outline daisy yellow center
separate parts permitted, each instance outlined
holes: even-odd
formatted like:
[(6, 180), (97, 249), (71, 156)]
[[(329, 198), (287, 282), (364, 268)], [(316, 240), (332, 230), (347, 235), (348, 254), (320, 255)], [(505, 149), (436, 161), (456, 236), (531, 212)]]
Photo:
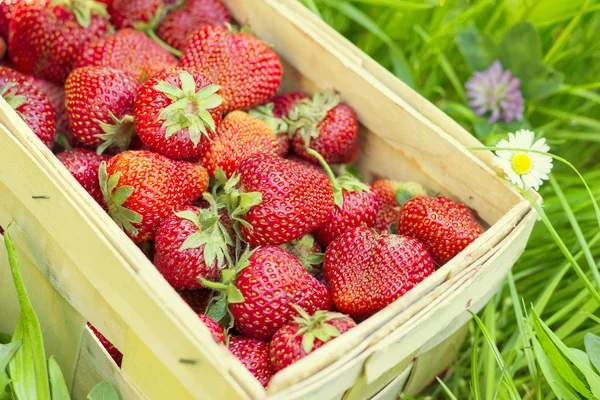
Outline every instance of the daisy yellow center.
[(516, 173), (520, 175), (524, 175), (528, 173), (531, 169), (532, 165), (532, 161), (530, 157), (526, 154), (522, 153), (517, 153), (512, 156), (511, 161), (511, 165), (513, 169)]

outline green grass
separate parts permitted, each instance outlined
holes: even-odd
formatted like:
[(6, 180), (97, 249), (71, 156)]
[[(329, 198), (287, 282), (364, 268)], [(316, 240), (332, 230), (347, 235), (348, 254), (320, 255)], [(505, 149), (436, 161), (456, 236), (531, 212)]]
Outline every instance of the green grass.
[[(547, 139), (552, 152), (570, 161), (582, 174), (596, 199), (600, 199), (600, 168), (595, 167), (600, 151), (600, 0), (350, 0), (300, 0), (364, 51), (455, 119), (487, 145), (493, 146), (510, 131), (528, 127)], [(562, 251), (552, 234), (542, 222), (536, 225), (526, 250), (513, 269), (502, 288), (470, 326), (470, 334), (448, 374), (440, 378), (445, 385), (433, 385), (421, 398), (494, 399), (524, 399), (589, 398), (597, 382), (597, 371), (580, 364), (577, 357), (595, 357), (584, 341), (587, 333), (600, 334), (598, 303), (594, 296), (600, 285), (597, 263), (600, 258), (600, 227), (594, 205), (580, 179), (570, 168), (555, 162), (552, 179), (539, 190), (544, 198), (544, 212), (564, 245)], [(521, 81), (532, 90), (526, 101), (525, 120), (520, 124), (499, 124), (491, 126), (475, 115), (466, 105), (464, 84), (472, 74), (471, 65), (496, 54), (493, 44), (468, 63), (461, 53), (458, 43), (463, 32), (476, 29), (481, 37), (498, 44), (502, 51), (521, 52), (536, 61), (535, 42), (531, 36), (509, 34), (516, 23), (530, 22), (539, 36), (539, 62), (547, 74), (538, 86), (539, 75), (530, 75)], [(579, 276), (563, 252), (571, 255), (581, 270)]]

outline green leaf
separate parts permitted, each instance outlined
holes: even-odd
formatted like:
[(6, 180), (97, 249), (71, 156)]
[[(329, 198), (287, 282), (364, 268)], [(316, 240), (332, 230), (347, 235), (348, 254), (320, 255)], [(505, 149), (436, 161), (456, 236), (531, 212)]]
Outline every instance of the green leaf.
[(308, 354), (311, 352), (314, 344), (315, 339), (315, 335), (311, 332), (308, 332), (303, 335), (302, 340), (302, 347), (305, 353)]
[(499, 59), (500, 53), (499, 48), (490, 36), (480, 33), (475, 27), (470, 27), (461, 32), (457, 38), (457, 45), (467, 64), (472, 71), (482, 71), (487, 69), (495, 60)]
[(414, 197), (412, 193), (410, 191), (402, 189), (399, 189), (396, 191), (395, 198), (398, 205), (403, 206), (406, 202)]
[(241, 303), (245, 300), (243, 295), (239, 289), (234, 285), (230, 284), (227, 289), (227, 301), (232, 304)]
[(12, 381), (12, 389), (15, 400), (46, 400), (50, 398), (50, 390), (44, 345), (39, 321), (30, 301), (25, 287), (21, 277), (20, 268), (13, 243), (8, 232), (4, 232), (4, 239), (8, 255), (9, 263), (17, 293), (20, 307), (19, 317), (12, 340), (14, 342), (21, 340), (22, 344), (9, 363), (9, 374)]
[(106, 382), (101, 382), (92, 388), (87, 397), (88, 400), (120, 400), (118, 394), (116, 390), (110, 383)]
[(559, 400), (570, 400), (580, 398), (573, 389), (572, 389), (554, 367), (550, 361), (543, 348), (535, 337), (532, 340), (534, 352), (538, 363), (542, 372), (553, 391)]
[(591, 333), (587, 333), (584, 337), (584, 341), (585, 349), (591, 363), (596, 369), (596, 371), (600, 371), (600, 337), (597, 336)]
[(48, 361), (48, 367), (52, 397), (52, 400), (70, 400), (70, 395), (61, 369), (59, 365), (53, 356), (51, 356)]
[(7, 344), (0, 344), (0, 393), (4, 393), (6, 390), (10, 382), (10, 380), (6, 372), (8, 364), (22, 344), (21, 340), (16, 341)]
[(207, 310), (206, 315), (210, 318), (217, 322), (221, 321), (227, 313), (227, 309), (228, 307), (226, 297), (221, 297)]

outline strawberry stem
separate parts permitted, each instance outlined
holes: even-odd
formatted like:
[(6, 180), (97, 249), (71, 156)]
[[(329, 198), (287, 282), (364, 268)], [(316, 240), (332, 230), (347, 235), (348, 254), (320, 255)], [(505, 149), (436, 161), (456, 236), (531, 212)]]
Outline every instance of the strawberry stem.
[(126, 115), (120, 119), (115, 116), (112, 112), (109, 112), (110, 117), (114, 123), (112, 124), (107, 123), (97, 120), (96, 121), (104, 132), (103, 134), (97, 134), (96, 136), (104, 141), (97, 147), (97, 154), (100, 155), (110, 147), (115, 146), (119, 152), (126, 150), (130, 145), (132, 138), (135, 133), (135, 128), (134, 117), (130, 115)]
[(324, 120), (328, 112), (337, 106), (341, 101), (341, 97), (329, 88), (323, 92), (317, 93), (311, 98), (304, 99), (297, 103), (288, 114), (286, 121), (289, 126), (288, 132), (291, 138), (297, 135), (303, 140), (305, 148), (309, 149), (311, 139), (319, 137), (318, 124)]
[(109, 16), (105, 4), (92, 0), (53, 0), (50, 6), (62, 6), (72, 12), (80, 26), (87, 29), (91, 23), (91, 19), (93, 14), (100, 16), (107, 17)]
[(134, 190), (132, 186), (125, 186), (117, 187), (121, 177), (121, 173), (119, 172), (108, 177), (107, 170), (107, 166), (104, 160), (99, 167), (99, 182), (109, 214), (118, 225), (122, 229), (131, 235), (136, 236), (139, 231), (133, 224), (140, 224), (142, 221), (142, 215), (123, 206), (124, 202), (131, 196)]
[(166, 50), (168, 51), (177, 57), (181, 57), (183, 53), (179, 50), (171, 46), (160, 38), (155, 32), (153, 29), (143, 29), (142, 31), (147, 34), (150, 38)]
[(288, 131), (288, 125), (284, 119), (275, 117), (273, 113), (274, 103), (270, 102), (265, 105), (254, 108), (248, 111), (248, 114), (253, 117), (261, 120), (266, 122), (271, 128), (273, 132), (277, 135)]

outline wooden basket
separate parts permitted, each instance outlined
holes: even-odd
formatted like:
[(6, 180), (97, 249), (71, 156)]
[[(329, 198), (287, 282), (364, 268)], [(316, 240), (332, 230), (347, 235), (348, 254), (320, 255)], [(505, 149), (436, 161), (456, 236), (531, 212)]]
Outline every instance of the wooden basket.
[[(88, 390), (101, 379), (115, 383), (123, 398), (172, 399), (290, 399), (303, 398), (336, 399), (393, 399), (402, 391), (414, 394), (447, 368), (466, 333), (464, 326), (471, 317), (467, 310), (476, 312), (489, 300), (524, 249), (535, 219), (531, 206), (489, 168), (490, 153), (473, 155), (464, 147), (480, 145), (471, 135), (337, 34), (294, 0), (224, 0), (237, 21), (250, 23), (255, 33), (273, 47), (285, 61), (284, 90), (302, 89), (310, 92), (333, 86), (356, 111), (361, 123), (361, 157), (356, 167), (368, 178), (382, 177), (417, 180), (427, 187), (453, 197), (477, 211), (487, 230), (477, 241), (403, 297), (347, 333), (274, 376), (267, 391), (225, 348), (214, 343), (207, 329), (145, 257), (4, 101), (0, 100), (0, 225), (6, 228), (12, 220), (10, 232), (20, 251), (27, 287), (42, 323), (48, 352), (57, 356), (75, 398), (84, 398)], [(0, 254), (0, 332), (11, 332), (16, 317), (17, 307), (4, 254)], [(85, 326), (88, 320), (124, 353), (122, 370), (115, 365)]]

